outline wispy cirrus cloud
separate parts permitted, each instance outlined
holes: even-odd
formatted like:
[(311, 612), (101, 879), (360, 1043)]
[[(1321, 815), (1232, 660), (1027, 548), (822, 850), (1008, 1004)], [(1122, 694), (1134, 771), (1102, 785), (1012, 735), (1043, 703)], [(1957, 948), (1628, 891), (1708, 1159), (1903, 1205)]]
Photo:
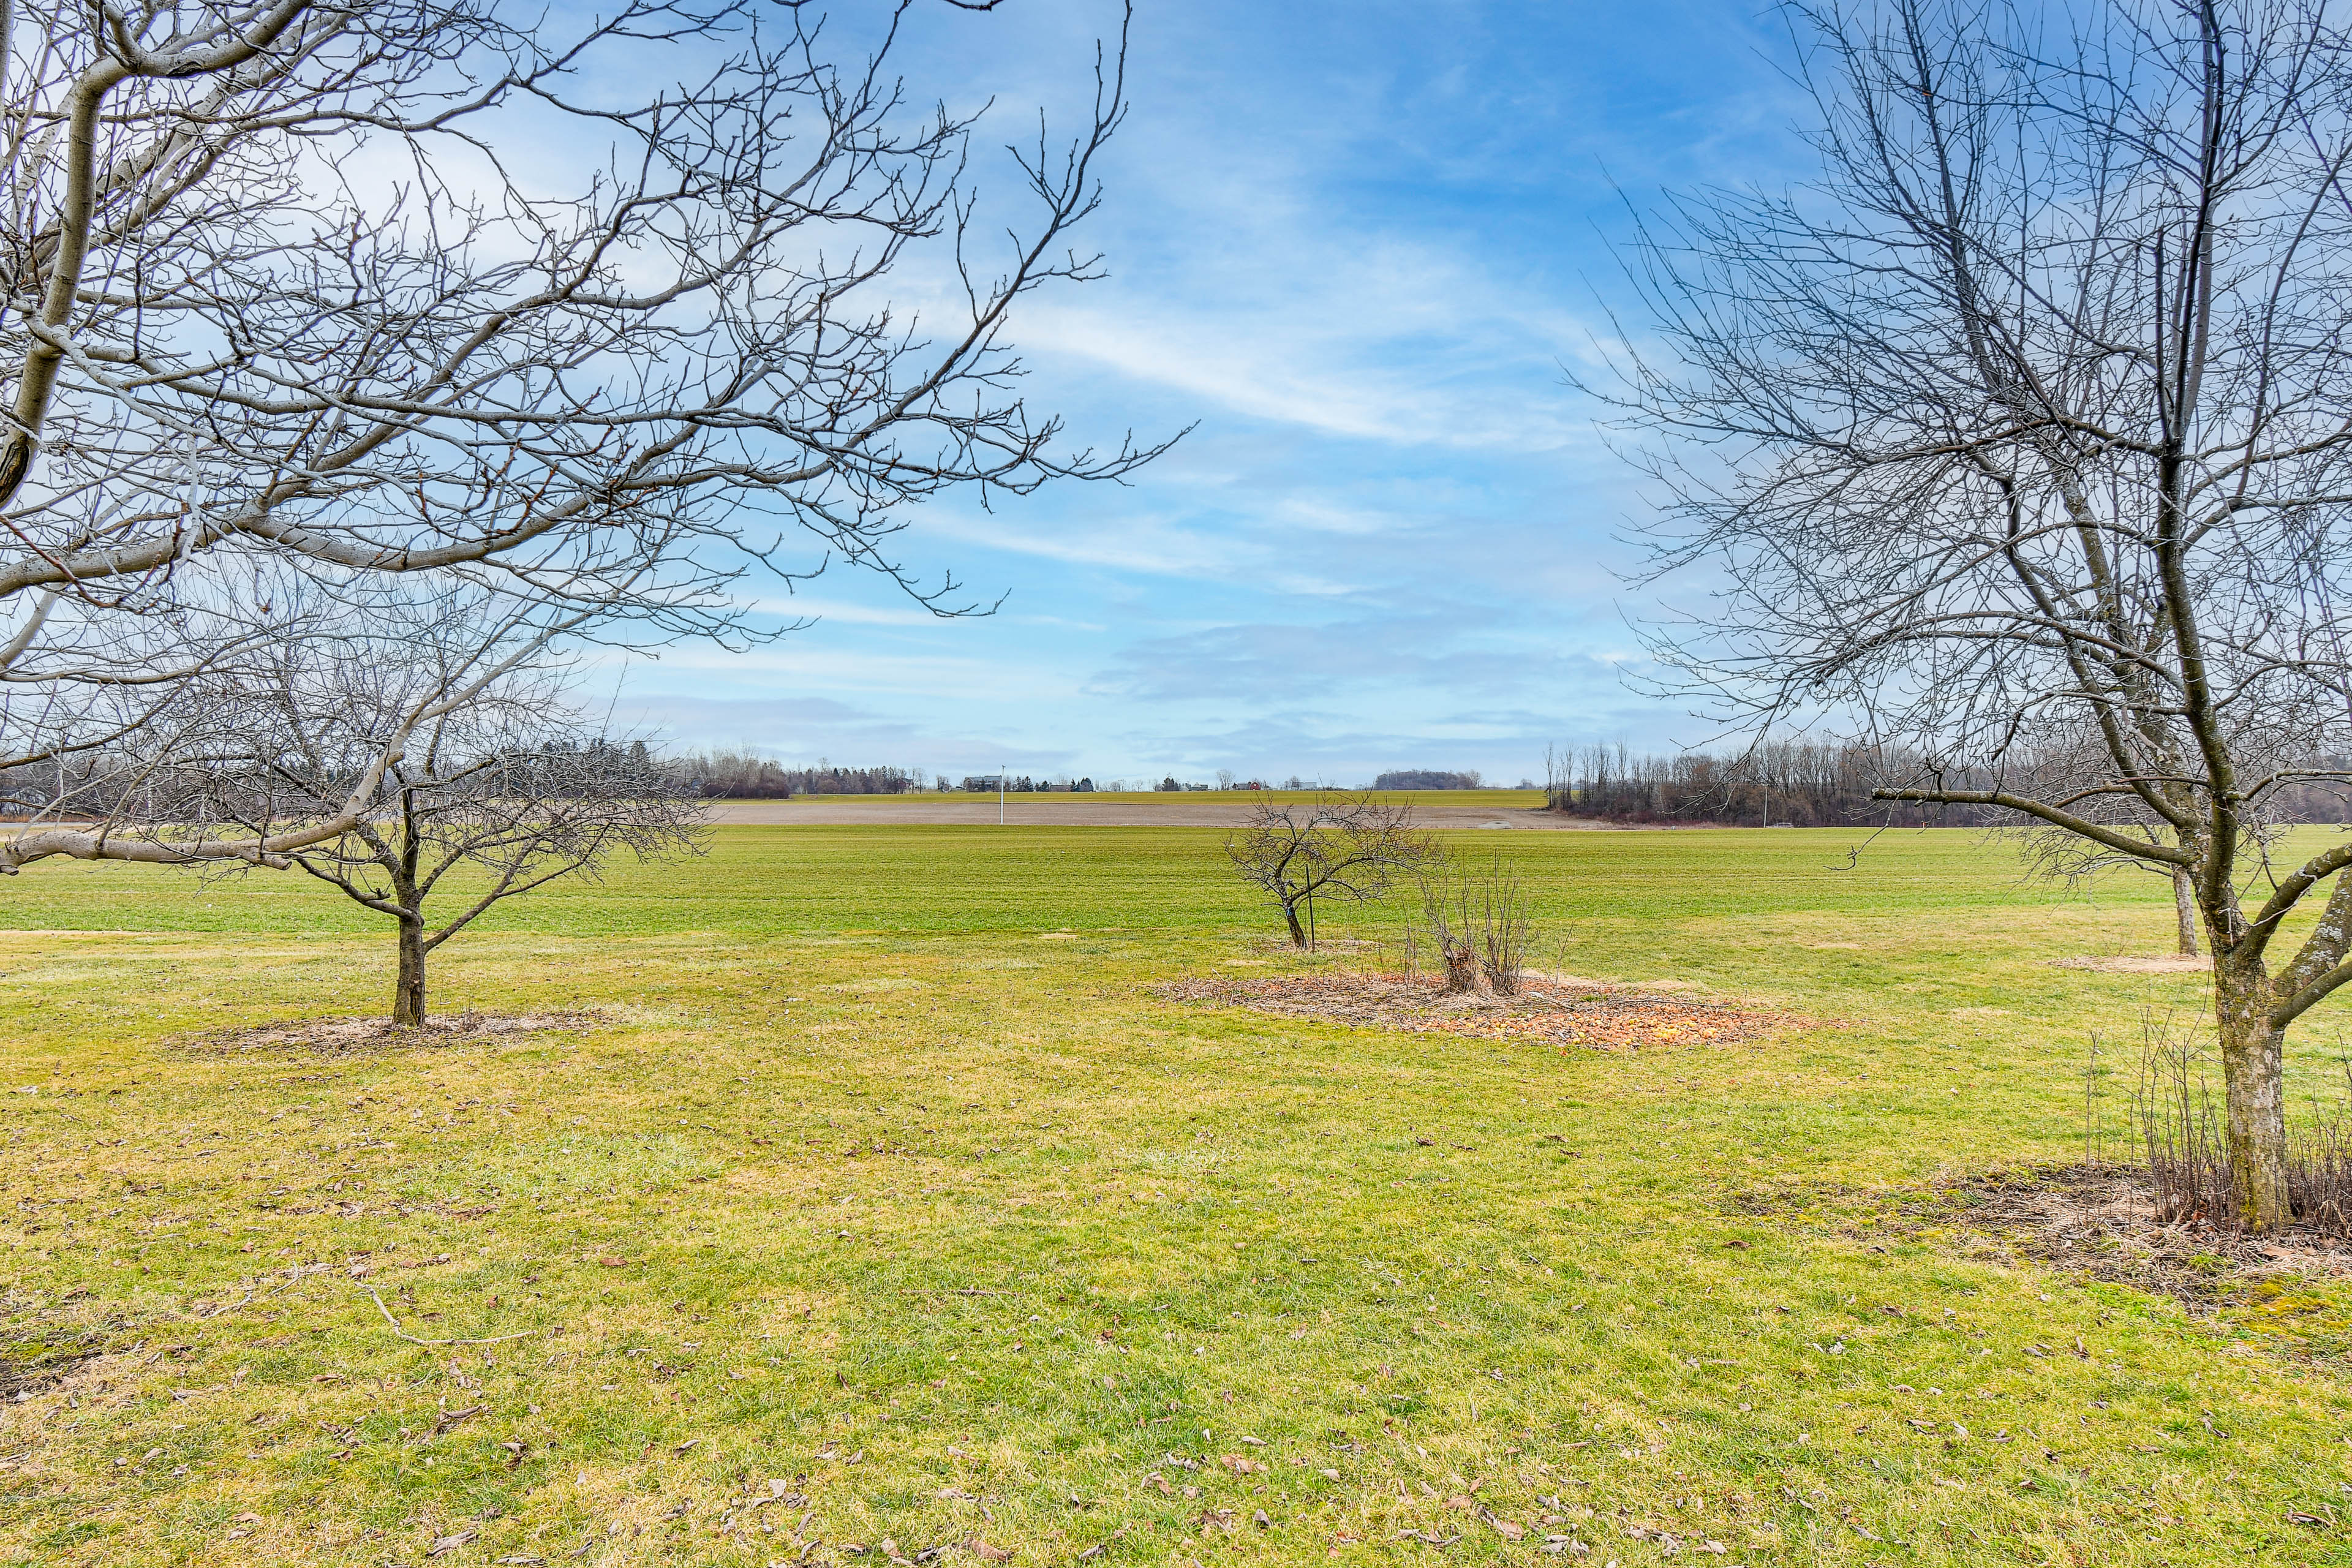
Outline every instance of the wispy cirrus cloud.
[[(1617, 272), (1606, 237), (1660, 185), (1780, 177), (1789, 89), (1759, 53), (1778, 47), (1744, 2), (1685, 0), (1565, 7), (1519, 0), (1370, 0), (1343, 8), (1203, 0), (1140, 16), (1128, 76), (1135, 113), (1100, 166), (1106, 199), (1079, 242), (1107, 254), (1108, 279), (1025, 299), (1011, 328), (1022, 374), (1007, 386), (1097, 447), (1195, 428), (1130, 486), (1057, 485), (1029, 498), (952, 496), (908, 514), (903, 554), (928, 575), (949, 564), (998, 616), (955, 622), (830, 578), (806, 596), (768, 595), (764, 616), (818, 615), (813, 631), (736, 657), (676, 650), (628, 686), (676, 727), (804, 756), (933, 757), (933, 765), (1202, 776), (1217, 767), (1360, 782), (1385, 765), (1473, 766), (1509, 778), (1538, 766), (1543, 742), (1572, 736), (1664, 743), (1685, 721), (1631, 694), (1621, 677), (1647, 592), (1612, 571), (1633, 557), (1611, 540), (1650, 514), (1564, 375), (1616, 331), (1593, 299)], [(1092, 39), (1118, 25), (1116, 0), (1030, 0), (984, 15), (929, 15), (909, 32), (910, 102), (1045, 104), (1063, 127), (1091, 96)], [(940, 268), (895, 289), (900, 307), (943, 329), (960, 302), (951, 271)], [(993, 145), (975, 149), (992, 221), (1020, 215)]]
[(1460, 605), (1443, 605), (1308, 623), (1249, 623), (1224, 625), (1137, 641), (1123, 647), (1086, 683), (1087, 692), (1155, 703), (1240, 701), (1311, 690), (1328, 700), (1371, 690), (1389, 694), (1391, 714), (1433, 704), (1442, 708), (1524, 698), (1528, 691), (1571, 691), (1616, 676), (1618, 665), (1590, 653), (1561, 651), (1524, 632), (1499, 632)]
[(1240, 415), (1336, 437), (1397, 446), (1545, 451), (1577, 444), (1590, 423), (1557, 369), (1582, 336), (1574, 323), (1548, 312), (1512, 313), (1469, 268), (1434, 269), (1419, 284), (1446, 302), (1442, 310), (1416, 300), (1410, 310), (1399, 310), (1400, 279), (1379, 279), (1381, 287), (1352, 291), (1334, 273), (1357, 264), (1337, 245), (1298, 259), (1289, 287), (1269, 297), (1170, 302), (1135, 298), (1061, 305), (1034, 312), (1024, 332), (1034, 352), (1085, 360), (1125, 379), (1173, 390)]

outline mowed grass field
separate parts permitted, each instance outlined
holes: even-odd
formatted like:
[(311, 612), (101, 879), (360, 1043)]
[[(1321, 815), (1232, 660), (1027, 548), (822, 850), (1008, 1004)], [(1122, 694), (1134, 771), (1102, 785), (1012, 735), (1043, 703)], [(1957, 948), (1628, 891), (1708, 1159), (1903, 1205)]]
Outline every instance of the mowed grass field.
[[(2305, 1564), (2352, 1561), (2344, 1293), (2329, 1282), (2224, 1292), (2210, 1312), (2031, 1259), (1965, 1225), (1949, 1184), (2079, 1157), (2084, 1047), (2135, 1038), (2142, 1008), (2197, 1010), (2201, 985), (2051, 967), (2066, 955), (2166, 951), (2170, 904), (2153, 878), (2104, 880), (2089, 900), (2021, 884), (2008, 851), (1967, 834), (1758, 831), (1459, 835), (1465, 855), (1507, 854), (1537, 895), (1544, 962), (1589, 976), (1693, 981), (1822, 1021), (1749, 1044), (1618, 1054), (1345, 1028), (1163, 1003), (1153, 981), (1360, 961), (1286, 955), (1203, 829), (740, 828), (720, 831), (707, 857), (511, 902), (435, 960), (437, 1009), (594, 1010), (596, 1021), (520, 1038), (341, 1056), (191, 1046), (209, 1031), (384, 1005), (391, 952), (379, 921), (310, 882), (45, 863), (0, 886), (5, 1373), (23, 1393), (0, 1408), (0, 1562), (21, 1563), (1467, 1563)], [(2340, 1082), (2337, 1014), (2299, 1034), (2298, 1085)], [(1323, 929), (1382, 936), (1391, 917), (1362, 912)]]

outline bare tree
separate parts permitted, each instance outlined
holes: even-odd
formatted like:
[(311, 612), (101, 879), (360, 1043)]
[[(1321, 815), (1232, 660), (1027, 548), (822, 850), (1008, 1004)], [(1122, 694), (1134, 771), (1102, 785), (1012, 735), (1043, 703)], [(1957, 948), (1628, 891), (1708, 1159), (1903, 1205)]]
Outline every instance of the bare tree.
[[(2213, 955), (2237, 1220), (2263, 1230), (2287, 1221), (2282, 1054), (2287, 1026), (2352, 977), (2352, 843), (2274, 868), (2255, 829), (2271, 795), (2313, 778), (2337, 782), (2352, 702), (2352, 627), (2341, 605), (2352, 542), (2352, 63), (2341, 28), (2317, 1), (2118, 0), (2056, 16), (2034, 5), (1827, 2), (1790, 6), (1816, 104), (1821, 177), (1785, 194), (1711, 193), (1674, 205), (1643, 233), (1634, 269), (1664, 347), (1636, 353), (1616, 390), (1669, 511), (1654, 565), (1720, 573), (1712, 606), (1661, 635), (1659, 650), (1722, 718), (1750, 729), (1851, 719), (1861, 741), (1914, 759), (1877, 791), (1883, 800), (1998, 808), (2187, 879)], [(2287, 918), (2325, 888), (2326, 909), (2306, 936), (2281, 938)]]
[[(246, 843), (281, 842), (321, 819), (341, 825), (337, 833), (285, 847), (264, 862), (295, 866), (394, 922), (398, 958), (392, 1021), (414, 1026), (426, 1016), (426, 957), (500, 901), (571, 875), (593, 875), (615, 855), (656, 858), (698, 849), (701, 811), (690, 781), (636, 741), (613, 741), (571, 720), (542, 628), (491, 596), (449, 595), (379, 608), (375, 626), (362, 635), (320, 632), (274, 647), (267, 679), (252, 679), (218, 709), (234, 725), (207, 756), (180, 762), (179, 823), (163, 825), (155, 838), (168, 847), (200, 820), (215, 835), (233, 826)], [(369, 793), (353, 810), (354, 781), (369, 781)]]
[(1291, 942), (1301, 950), (1313, 948), (1314, 903), (1327, 897), (1364, 903), (1383, 898), (1400, 879), (1414, 877), (1440, 853), (1433, 838), (1413, 826), (1411, 806), (1381, 802), (1370, 795), (1324, 792), (1307, 802), (1255, 801), (1244, 828), (1226, 839), (1227, 856), (1246, 882), (1270, 895), (1283, 912)]
[[(610, 620), (632, 616), (661, 635), (745, 636), (727, 586), (761, 564), (793, 576), (789, 540), (887, 575), (940, 614), (972, 609), (951, 579), (923, 584), (888, 549), (907, 508), (947, 491), (1021, 495), (1054, 479), (1117, 479), (1160, 449), (1070, 450), (1059, 418), (1024, 404), (1006, 330), (1023, 296), (1100, 274), (1070, 235), (1099, 200), (1094, 161), (1121, 120), (1123, 49), (1097, 53), (1092, 116), (1073, 139), (1013, 152), (1034, 220), (1006, 230), (974, 200), (971, 115), (910, 106), (888, 63), (908, 4), (877, 19), (868, 48), (834, 47), (803, 5), (724, 0), (633, 0), (570, 25), (506, 0), (202, 0), (174, 5), (0, 1), (0, 679), (41, 692), (17, 717), (72, 720), (47, 742), (0, 748), (30, 756), (110, 721), (59, 710), (104, 685), (216, 662), (212, 647), (155, 650), (120, 620), (236, 609), (266, 622), (247, 574), (255, 561), (363, 574), (460, 572)], [(894, 300), (910, 274), (945, 301), (919, 317)]]
[[(420, 1025), (426, 1016), (426, 958), (498, 902), (568, 876), (594, 875), (614, 856), (657, 859), (694, 850), (702, 814), (670, 769), (648, 754), (642, 741), (618, 743), (593, 734), (551, 736), (541, 731), (498, 736), (494, 751), (451, 752), (451, 735), (436, 732), (415, 766), (404, 766), (392, 782), (385, 814), (364, 820), (344, 837), (293, 853), (295, 865), (395, 922), (398, 953), (392, 1019), (400, 1026)], [(434, 914), (426, 905), (446, 897), (448, 910)]]

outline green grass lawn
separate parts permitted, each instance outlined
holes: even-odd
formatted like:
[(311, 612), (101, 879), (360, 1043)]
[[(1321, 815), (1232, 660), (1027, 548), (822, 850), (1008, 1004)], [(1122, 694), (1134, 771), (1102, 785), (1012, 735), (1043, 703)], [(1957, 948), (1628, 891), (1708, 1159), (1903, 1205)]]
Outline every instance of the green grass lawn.
[[(436, 1008), (596, 1009), (601, 1022), (515, 1040), (346, 1056), (190, 1048), (188, 1037), (264, 1021), (382, 1009), (392, 953), (380, 922), (314, 884), (46, 862), (0, 885), (5, 1363), (99, 1352), (0, 1407), (0, 1562), (24, 1563), (710, 1563), (1406, 1562), (1826, 1564), (2352, 1563), (2352, 1470), (2336, 1285), (2225, 1293), (2217, 1314), (2021, 1258), (1934, 1195), (1951, 1182), (2078, 1156), (2084, 1047), (2134, 1037), (2142, 1008), (2197, 1010), (2200, 984), (2051, 968), (2059, 956), (2166, 950), (2169, 896), (2153, 878), (2104, 880), (2089, 901), (2021, 884), (2007, 851), (1964, 833), (1885, 834), (1759, 831), (1460, 835), (1467, 853), (1508, 855), (1538, 895), (1544, 960), (1587, 976), (1693, 980), (1825, 1022), (1751, 1044), (1617, 1055), (1328, 1026), (1162, 1003), (1152, 981), (1308, 964), (1277, 948), (1206, 830), (904, 827), (722, 829), (706, 860), (621, 872), (509, 904), (436, 959)], [(2337, 1082), (2336, 1023), (2299, 1033), (2298, 1084)]]

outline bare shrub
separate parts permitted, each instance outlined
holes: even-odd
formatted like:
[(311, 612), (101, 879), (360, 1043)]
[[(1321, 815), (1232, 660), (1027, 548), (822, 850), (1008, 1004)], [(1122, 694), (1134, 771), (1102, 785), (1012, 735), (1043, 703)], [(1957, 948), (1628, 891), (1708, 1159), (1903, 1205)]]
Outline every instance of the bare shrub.
[(1465, 874), (1447, 862), (1422, 879), (1422, 912), (1417, 930), (1408, 930), (1409, 952), (1426, 943), (1440, 959), (1446, 994), (1463, 994), (1484, 989), (1508, 998), (1520, 994), (1532, 928), (1532, 903), (1516, 871), (1498, 857), (1475, 872)]
[(1442, 875), (1423, 879), (1422, 938), (1436, 955), (1442, 970), (1444, 992), (1449, 994), (1473, 993), (1478, 989), (1477, 949), (1472, 937), (1470, 914), (1461, 889)]
[[(2126, 1109), (2126, 1136), (2147, 1158), (2158, 1224), (2244, 1229), (2233, 1195), (2225, 1108), (2209, 1071), (2218, 1065), (2208, 1040), (2164, 1014), (2142, 1016), (2138, 1062)], [(2307, 1121), (2287, 1127), (2286, 1183), (2293, 1224), (2332, 1236), (2352, 1238), (2352, 1063), (2347, 1063), (2345, 1097), (2325, 1106), (2315, 1101)], [(2100, 1131), (2095, 1097), (2089, 1101), (2095, 1158)]]

